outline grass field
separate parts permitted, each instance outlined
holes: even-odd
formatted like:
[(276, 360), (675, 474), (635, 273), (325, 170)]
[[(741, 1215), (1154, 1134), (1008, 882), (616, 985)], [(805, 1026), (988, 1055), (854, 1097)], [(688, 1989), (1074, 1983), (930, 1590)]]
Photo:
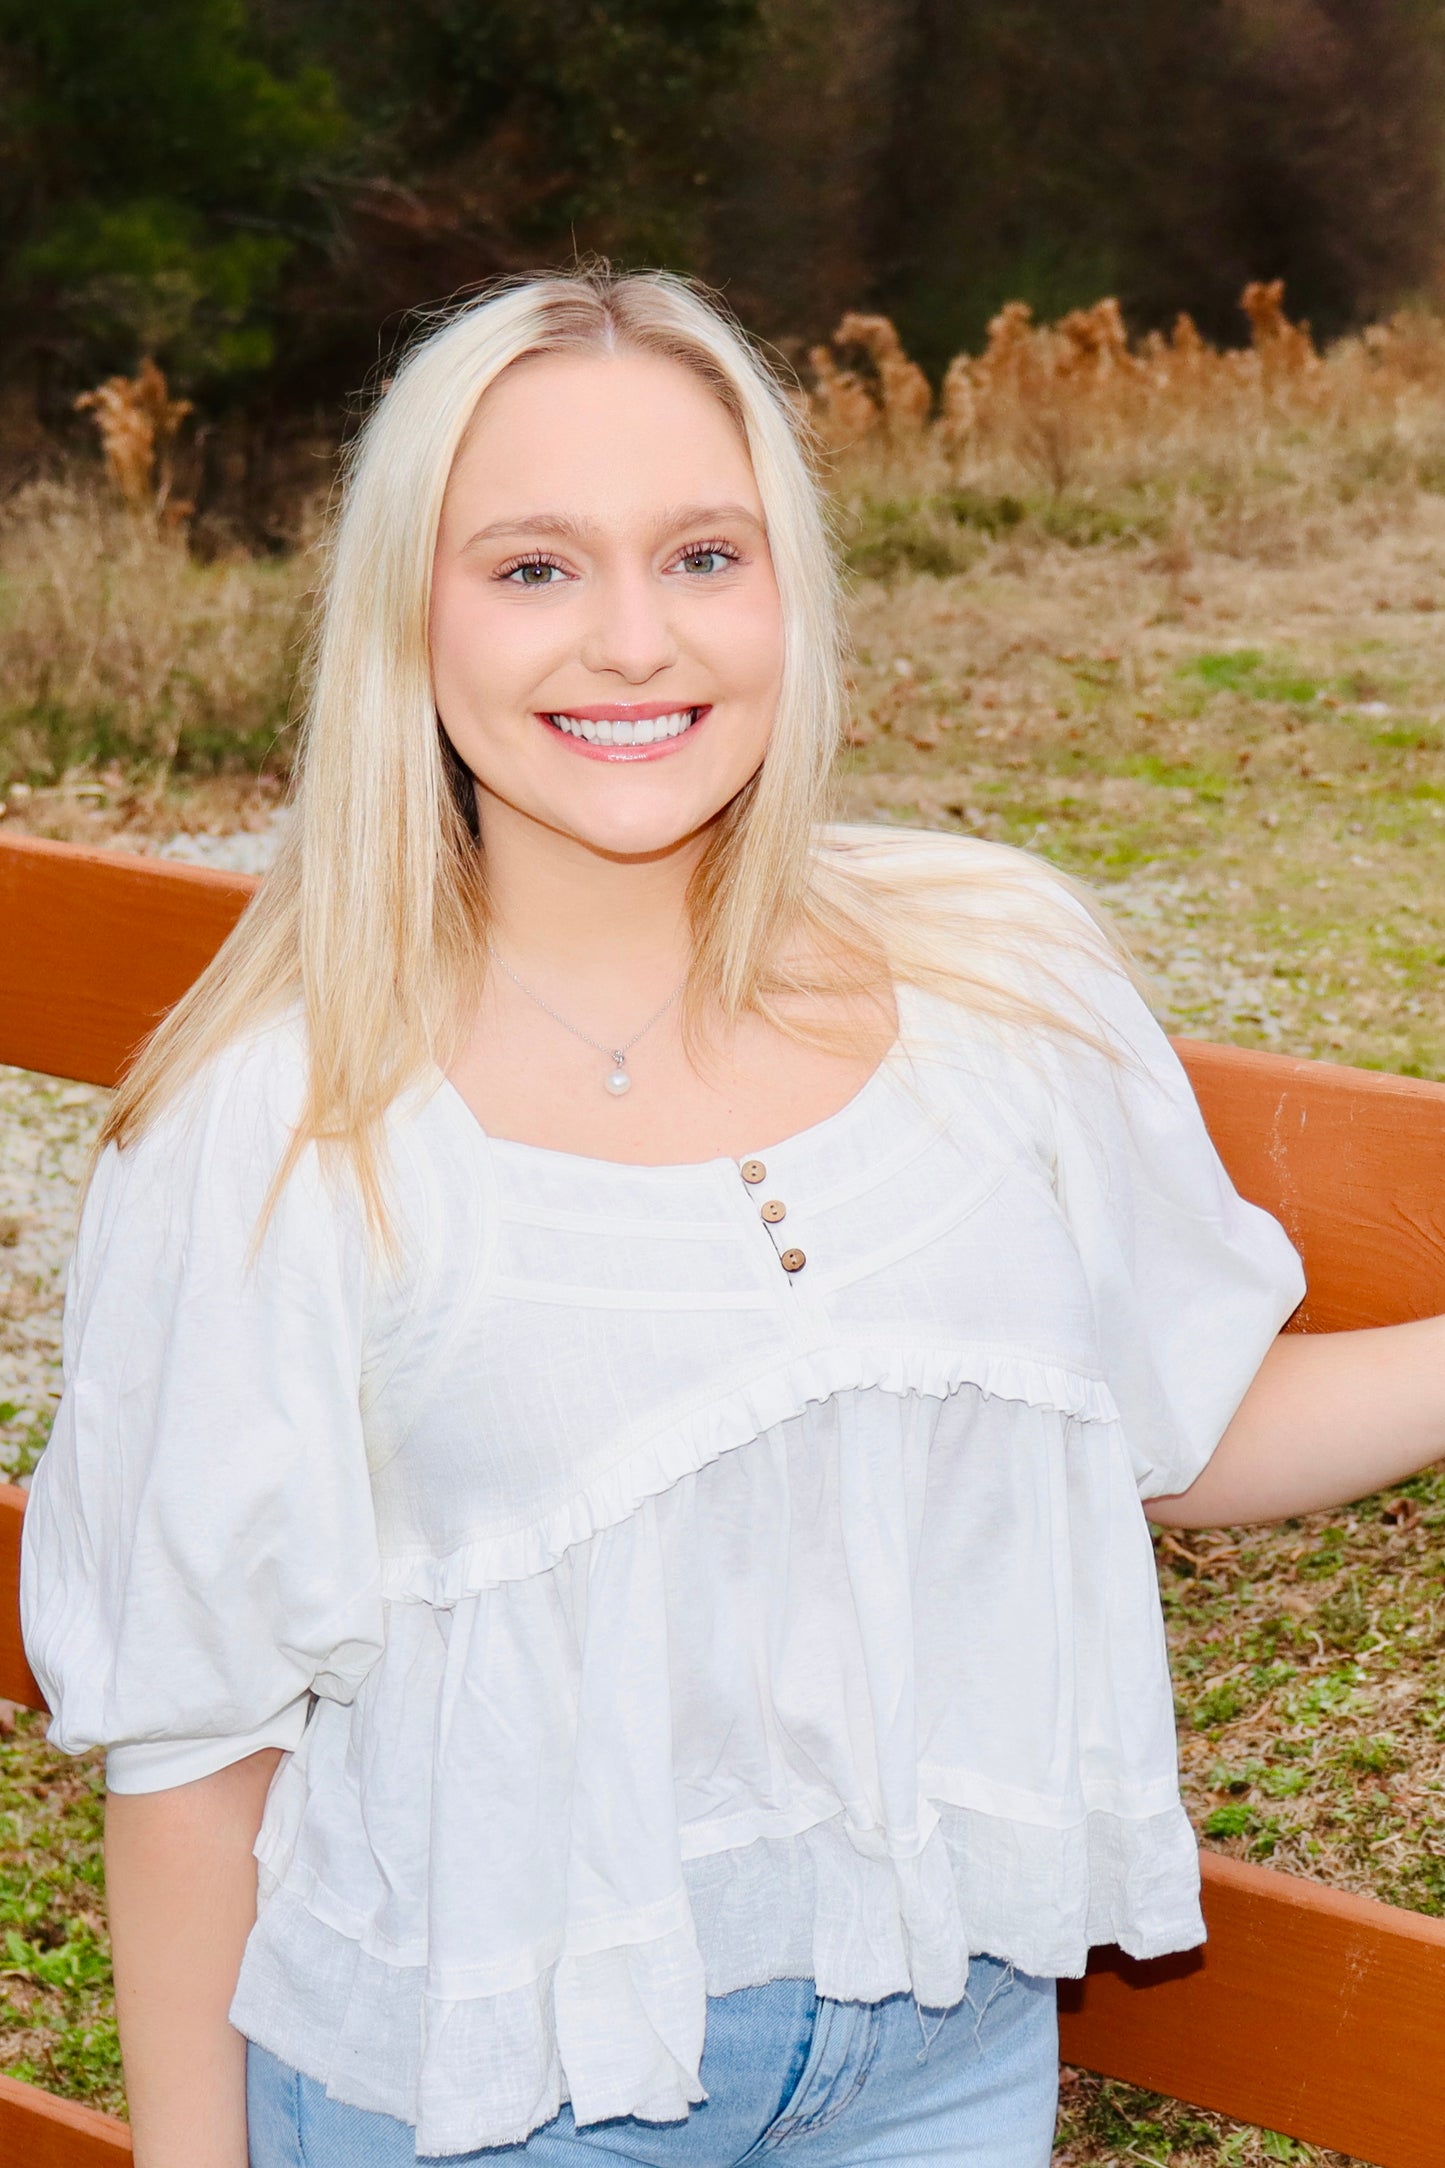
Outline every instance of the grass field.
[[(1011, 394), (978, 382), (964, 449), (888, 424), (880, 377), (857, 375), (879, 418), (851, 449), (843, 422), (862, 411), (833, 389), (840, 527), (854, 567), (855, 721), (842, 779), (843, 808), (856, 816), (952, 827), (1029, 846), (1097, 884), (1152, 974), (1170, 1026), (1207, 1036), (1441, 1078), (1445, 1073), (1445, 386), (1438, 333), (1414, 326), (1410, 354), (1375, 372), (1364, 340), (1330, 361), (1232, 367), (1209, 394), (1151, 391), (1153, 420), (1129, 433), (1119, 376), (1036, 386), (1033, 436), (1017, 368)], [(1445, 1478), (1434, 1474), (1350, 1511), (1273, 1529), (1161, 1538), (1158, 1567), (1176, 1668), (1185, 1795), (1207, 1844), (1445, 1914)], [(110, 509), (58, 488), (13, 511), (0, 540), (0, 770), (7, 828), (143, 846), (176, 828), (261, 823), (275, 802), (308, 561), (192, 565), (174, 538), (124, 529), (131, 573), (107, 557)], [(25, 1716), (0, 1746), (0, 2065), (74, 2096), (114, 2104), (117, 2074), (98, 1893), (98, 1776), (53, 1755)], [(1067, 2083), (1058, 2159), (1069, 2164), (1325, 2162), (1321, 2153), (1080, 2077)], [(0, 1315), (54, 1306), (54, 1287), (15, 1278)], [(153, 552), (158, 602), (137, 599)], [(52, 556), (22, 542), (40, 521)]]

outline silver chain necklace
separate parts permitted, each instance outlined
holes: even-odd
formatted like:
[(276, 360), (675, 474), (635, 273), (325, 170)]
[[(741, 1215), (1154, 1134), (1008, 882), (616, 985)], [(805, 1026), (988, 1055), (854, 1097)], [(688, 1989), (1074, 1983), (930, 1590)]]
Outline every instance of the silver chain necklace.
[(611, 1060), (614, 1068), (605, 1080), (605, 1089), (618, 1098), (631, 1088), (631, 1078), (626, 1067), (626, 1055), (662, 1018), (674, 1005), (686, 984), (686, 974), (648, 1021), (619, 1047), (609, 1047), (593, 1038), (563, 1016), (520, 978), (494, 947), (488, 950), (492, 958), (511, 981), (527, 998), (571, 1034)]

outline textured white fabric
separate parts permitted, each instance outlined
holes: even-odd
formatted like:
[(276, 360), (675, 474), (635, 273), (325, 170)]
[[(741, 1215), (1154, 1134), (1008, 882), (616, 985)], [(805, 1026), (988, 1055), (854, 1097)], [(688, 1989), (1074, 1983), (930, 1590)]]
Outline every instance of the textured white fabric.
[(1179, 1803), (1164, 1639), (1141, 1496), (1188, 1487), (1303, 1287), (1280, 1228), (1233, 1194), (1168, 1045), (1122, 976), (1098, 968), (1078, 992), (1122, 1058), (1062, 1042), (1031, 1048), (932, 997), (901, 989), (899, 1044), (864, 1090), (835, 1117), (760, 1153), (768, 1178), (750, 1187), (735, 1161), (639, 1169), (490, 1140), (439, 1077), (390, 1116), (403, 1256), (393, 1271), (370, 1261), (349, 1190), (306, 1157), (253, 1260), (247, 1245), (301, 1092), (305, 1043), (294, 1018), (251, 1036), (136, 1147), (104, 1156), (85, 1208), (67, 1310), (65, 1395), (26, 1518), (27, 1644), (65, 1750), (107, 1744), (112, 1785), (143, 1792), (207, 1773), (265, 1742), (287, 1747), (258, 1839), (263, 1899), (232, 2012), (241, 2029), (348, 2100), (416, 2122), (418, 2151), (441, 2154), (518, 2140), (570, 2098), (578, 2118), (679, 2116), (696, 2099), (706, 1993), (800, 1972), (831, 1997), (955, 2002), (980, 1948), (1041, 1973), (1078, 1974), (1095, 1940), (1150, 1956), (1200, 1939), (1195, 1848)]

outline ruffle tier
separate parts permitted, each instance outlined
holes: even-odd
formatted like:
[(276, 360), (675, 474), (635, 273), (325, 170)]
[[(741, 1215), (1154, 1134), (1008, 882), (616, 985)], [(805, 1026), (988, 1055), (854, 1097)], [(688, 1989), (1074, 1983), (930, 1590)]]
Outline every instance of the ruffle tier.
[[(1141, 1959), (1192, 1946), (1202, 1939), (1194, 1837), (1180, 1808), (1136, 1822), (1096, 1813), (1068, 1830), (1030, 1828), (943, 1803), (933, 1835), (911, 1861), (867, 1856), (837, 1817), (787, 1840), (764, 1840), (687, 1865), (688, 1916), (662, 1936), (559, 1956), (528, 1982), (495, 1996), (441, 1997), (429, 1990), (426, 1966), (390, 1964), (328, 1924), (292, 1889), (271, 1890), (248, 1949), (231, 2018), (243, 2033), (324, 2085), (330, 2097), (416, 2125), (417, 2154), (442, 2157), (520, 2141), (569, 2102), (580, 2126), (625, 2114), (646, 2121), (675, 2121), (706, 2096), (698, 2078), (708, 1997), (784, 1977), (812, 1978), (823, 1996), (862, 2001), (908, 1991), (925, 2007), (950, 2007), (965, 1994), (969, 1953), (989, 1952), (1041, 1977), (1078, 1977), (1093, 1943), (1114, 1942)], [(1056, 1903), (1041, 1920), (1034, 1892), (1051, 1884)]]
[(630, 1518), (640, 1506), (721, 1457), (840, 1394), (872, 1393), (943, 1400), (969, 1387), (985, 1399), (1016, 1403), (1089, 1425), (1118, 1422), (1116, 1402), (1104, 1380), (1044, 1360), (1026, 1348), (970, 1341), (945, 1351), (933, 1343), (910, 1350), (892, 1334), (885, 1345), (830, 1346), (769, 1370), (721, 1398), (711, 1397), (692, 1409), (669, 1409), (665, 1422), (632, 1443), (617, 1460), (585, 1481), (559, 1507), (520, 1528), (476, 1537), (442, 1556), (393, 1554), (382, 1563), (382, 1592), (387, 1601), (449, 1606), (490, 1588), (543, 1574), (568, 1552)]

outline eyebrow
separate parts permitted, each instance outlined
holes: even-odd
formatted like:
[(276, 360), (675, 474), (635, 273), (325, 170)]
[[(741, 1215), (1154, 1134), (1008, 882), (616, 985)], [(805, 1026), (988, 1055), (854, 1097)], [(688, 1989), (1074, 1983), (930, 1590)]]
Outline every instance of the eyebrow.
[[(584, 541), (597, 532), (596, 524), (563, 514), (543, 512), (506, 518), (479, 529), (467, 539), (466, 548), (492, 540), (531, 535), (544, 535), (566, 540)], [(658, 533), (669, 533), (689, 527), (741, 522), (763, 536), (766, 532), (765, 522), (745, 505), (730, 503), (718, 505), (686, 505), (669, 509), (658, 523)]]

